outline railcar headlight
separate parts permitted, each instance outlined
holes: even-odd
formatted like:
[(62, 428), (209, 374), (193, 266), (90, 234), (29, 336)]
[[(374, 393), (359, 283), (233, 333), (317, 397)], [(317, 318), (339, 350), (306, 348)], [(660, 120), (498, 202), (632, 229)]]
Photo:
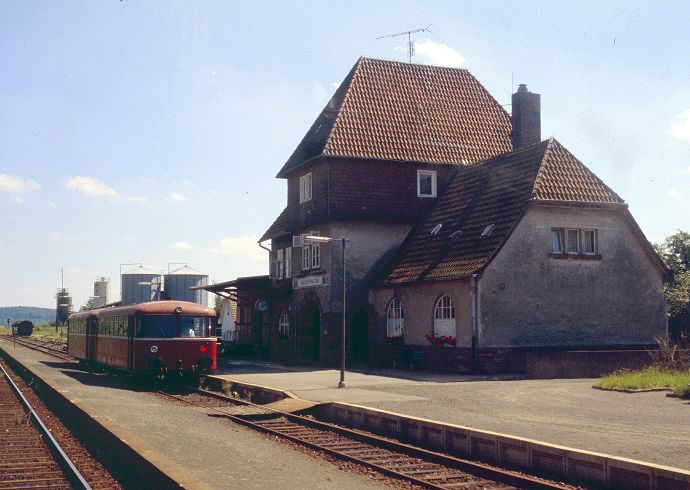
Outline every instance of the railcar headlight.
[(208, 349), (206, 345), (201, 345), (199, 349), (202, 354), (207, 352)]
[(153, 353), (159, 352), (158, 351), (158, 347), (156, 345), (152, 345), (150, 348), (150, 352)]

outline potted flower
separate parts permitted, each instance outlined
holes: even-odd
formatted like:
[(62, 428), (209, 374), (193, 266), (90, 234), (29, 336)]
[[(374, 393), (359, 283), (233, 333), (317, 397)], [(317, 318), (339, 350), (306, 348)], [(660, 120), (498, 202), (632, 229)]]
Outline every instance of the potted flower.
[(456, 338), (451, 336), (437, 336), (432, 334), (425, 336), (432, 346), (439, 347), (446, 346), (455, 347), (457, 343)]

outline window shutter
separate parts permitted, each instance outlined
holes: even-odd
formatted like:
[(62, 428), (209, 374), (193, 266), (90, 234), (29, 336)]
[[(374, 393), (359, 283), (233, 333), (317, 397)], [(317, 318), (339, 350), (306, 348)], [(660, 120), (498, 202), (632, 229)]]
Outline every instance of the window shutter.
[(292, 247), (301, 247), (303, 243), (302, 242), (302, 235), (296, 235), (292, 237)]
[(275, 279), (276, 275), (277, 262), (275, 258), (275, 254), (272, 252), (269, 256), (269, 278), (274, 279)]

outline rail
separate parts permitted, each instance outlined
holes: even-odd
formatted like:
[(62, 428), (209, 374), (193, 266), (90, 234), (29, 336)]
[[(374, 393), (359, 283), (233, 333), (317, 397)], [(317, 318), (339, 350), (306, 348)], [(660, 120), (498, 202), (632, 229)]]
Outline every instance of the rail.
[(14, 382), (4, 367), (0, 364), (0, 369), (4, 378), (11, 389), (19, 400), (24, 409), (29, 413), (30, 420), (39, 432), (44, 442), (63, 471), (68, 481), (77, 489), (91, 490), (91, 486), (87, 482), (71, 460), (67, 455), (59, 444), (18, 387)]
[(198, 401), (192, 402), (181, 395), (165, 392), (158, 392), (163, 395), (194, 406), (213, 416), (221, 416), (252, 429), (280, 437), (338, 458), (356, 463), (390, 477), (401, 479), (426, 488), (437, 489), (464, 488), (495, 488), (554, 489), (569, 489), (573, 487), (488, 465), (455, 457), (409, 445), (398, 441), (350, 429), (294, 414), (283, 412), (249, 402), (198, 389), (196, 393), (225, 401), (238, 407), (218, 407), (216, 402), (205, 406)]

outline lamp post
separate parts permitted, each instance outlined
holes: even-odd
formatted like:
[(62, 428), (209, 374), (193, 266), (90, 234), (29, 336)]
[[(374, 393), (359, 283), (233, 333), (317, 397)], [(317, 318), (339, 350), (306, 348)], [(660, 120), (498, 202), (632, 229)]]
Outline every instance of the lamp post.
[(338, 388), (342, 388), (346, 387), (345, 376), (346, 338), (346, 282), (345, 255), (346, 239), (342, 238), (338, 239), (329, 237), (319, 236), (310, 236), (305, 237), (308, 241), (319, 243), (327, 243), (340, 240), (342, 244), (342, 313), (341, 344), (340, 380), (338, 384)]

